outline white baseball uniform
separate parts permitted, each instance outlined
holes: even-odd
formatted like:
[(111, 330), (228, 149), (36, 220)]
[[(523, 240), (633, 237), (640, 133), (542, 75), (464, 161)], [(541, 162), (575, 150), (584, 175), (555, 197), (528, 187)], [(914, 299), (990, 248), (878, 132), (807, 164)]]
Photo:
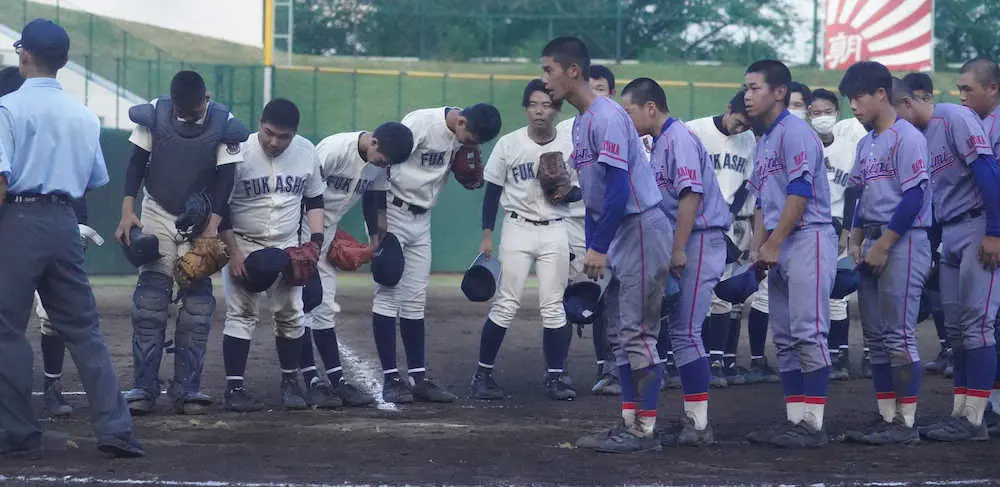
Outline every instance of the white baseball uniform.
[(524, 286), (533, 263), (539, 280), (539, 305), (543, 326), (547, 328), (560, 328), (566, 324), (566, 317), (562, 304), (563, 294), (569, 274), (569, 233), (565, 222), (570, 210), (564, 205), (553, 205), (548, 202), (536, 177), (541, 153), (560, 151), (568, 162), (573, 149), (571, 138), (557, 133), (553, 140), (543, 146), (529, 138), (527, 126), (500, 137), (494, 147), (484, 171), (484, 181), (503, 187), (499, 203), (504, 211), (499, 257), (502, 268), (497, 295), (488, 317), (499, 326), (508, 328), (519, 308)]
[[(242, 144), (247, 161), (237, 166), (234, 187), (230, 202), (230, 218), (237, 245), (245, 255), (267, 247), (284, 248), (297, 246), (299, 242), (298, 233), (303, 198), (314, 198), (323, 194), (324, 189), (315, 148), (306, 138), (297, 134), (286, 150), (274, 159), (265, 154), (259, 142), (258, 134), (254, 133)], [(228, 264), (222, 272), (227, 305), (224, 334), (246, 340), (252, 339), (254, 329), (259, 320), (259, 293), (250, 293), (230, 275)], [(272, 310), (276, 336), (292, 339), (300, 338), (304, 332), (302, 294), (302, 287), (289, 285), (280, 277), (265, 293), (273, 302)]]
[[(325, 183), (324, 204), (324, 241), (322, 251), (326, 252), (332, 242), (342, 218), (361, 198), (366, 191), (389, 191), (388, 170), (371, 164), (363, 160), (359, 152), (359, 139), (365, 132), (336, 133), (325, 138), (317, 145), (320, 178)], [(337, 278), (337, 269), (328, 262), (326, 258), (320, 258), (318, 267), (323, 293), (322, 302), (306, 315), (306, 325), (315, 330), (330, 329), (336, 325), (336, 315), (341, 310), (336, 300)]]
[[(689, 128), (700, 140), (704, 146), (712, 163), (720, 189), (726, 202), (731, 205), (739, 188), (749, 180), (753, 167), (753, 156), (756, 143), (752, 132), (748, 131), (735, 135), (727, 135), (721, 132), (716, 125), (713, 116), (694, 120), (687, 124)], [(749, 249), (755, 200), (752, 192), (748, 192), (745, 202), (737, 215), (734, 215), (732, 225), (727, 234), (741, 251)], [(713, 292), (712, 302), (710, 310), (710, 314), (726, 314), (732, 311), (732, 305), (716, 297)], [(722, 279), (728, 279), (730, 275), (723, 275)]]
[(389, 287), (376, 284), (372, 311), (378, 315), (416, 320), (424, 318), (427, 287), (429, 283), (431, 264), (431, 210), (450, 174), (450, 164), (454, 153), (461, 145), (446, 123), (446, 109), (460, 110), (451, 106), (416, 110), (407, 114), (400, 122), (412, 130), (414, 145), (413, 150), (406, 161), (393, 167), (387, 209), (388, 231), (396, 236), (402, 248), (405, 262), (403, 276), (396, 286)]
[[(835, 136), (833, 143), (828, 146), (824, 146), (824, 156), (828, 173), (828, 178), (831, 195), (831, 213), (834, 218), (842, 218), (844, 213), (844, 192), (847, 186), (850, 172), (854, 165), (855, 155), (857, 144), (860, 139), (854, 140), (855, 131), (844, 130), (841, 136)], [(835, 321), (848, 319), (848, 296), (843, 299), (830, 299), (830, 319)]]

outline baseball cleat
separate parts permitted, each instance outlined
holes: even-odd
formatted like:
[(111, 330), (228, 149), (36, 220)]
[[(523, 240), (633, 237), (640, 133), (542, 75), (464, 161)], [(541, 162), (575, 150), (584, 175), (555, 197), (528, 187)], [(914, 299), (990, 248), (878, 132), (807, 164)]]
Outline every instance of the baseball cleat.
[(780, 429), (775, 427), (771, 427), (753, 431), (747, 434), (745, 438), (746, 441), (752, 444), (771, 444), (774, 437), (780, 433)]
[(150, 414), (154, 411), (157, 394), (152, 393), (142, 388), (135, 388), (125, 392), (124, 397), (131, 414), (138, 416)]
[(484, 400), (501, 400), (505, 398), (505, 393), (495, 380), (491, 372), (477, 372), (472, 379), (471, 387), (471, 397), (475, 399)]
[(581, 448), (596, 449), (600, 446), (601, 442), (610, 437), (615, 436), (626, 430), (626, 427), (623, 420), (619, 420), (615, 425), (609, 428), (605, 428), (585, 435), (576, 441), (576, 447)]
[(227, 389), (224, 395), (224, 409), (233, 412), (250, 412), (264, 410), (264, 404), (253, 398), (245, 388), (241, 387), (232, 387)]
[(695, 429), (694, 420), (686, 416), (681, 419), (681, 424), (671, 432), (664, 432), (661, 438), (661, 445), (666, 446), (706, 446), (716, 444), (710, 423), (704, 430), (699, 430)]
[(920, 442), (920, 436), (916, 428), (906, 426), (902, 419), (897, 416), (892, 423), (886, 423), (880, 430), (872, 432), (862, 437), (862, 442), (873, 445), (880, 445), (897, 444), (912, 445)]
[(48, 385), (44, 392), (43, 397), (45, 409), (51, 417), (61, 417), (68, 416), (72, 413), (73, 409), (67, 402), (63, 395), (60, 381), (56, 380)]
[(201, 415), (207, 413), (209, 407), (213, 402), (210, 396), (197, 391), (193, 392), (182, 391), (180, 383), (174, 382), (168, 390), (167, 395), (171, 401), (173, 412), (180, 415)]
[(925, 430), (926, 431), (920, 433), (927, 438), (932, 440), (944, 442), (971, 441), (985, 441), (989, 439), (989, 434), (987, 426), (983, 423), (978, 426), (973, 425), (966, 417), (951, 417)]
[(335, 394), (331, 386), (317, 377), (311, 381), (307, 390), (305, 399), (309, 405), (321, 409), (334, 409), (343, 406), (343, 402), (339, 396)]
[(725, 388), (729, 385), (725, 377), (725, 370), (722, 361), (712, 361), (710, 365), (711, 377), (710, 382), (710, 386), (716, 388)]
[(829, 441), (823, 429), (815, 430), (804, 421), (800, 421), (799, 423), (780, 432), (771, 438), (770, 443), (776, 447), (785, 448), (812, 448), (825, 445)]
[(609, 373), (605, 373), (598, 378), (591, 390), (592, 394), (607, 396), (621, 396), (621, 386), (618, 378), (616, 375)]
[(865, 378), (872, 378), (871, 365), (871, 360), (869, 352), (865, 352), (863, 358), (861, 366), (861, 376)]
[(1000, 436), (1000, 415), (990, 408), (988, 408), (984, 413), (983, 424), (987, 425), (988, 432), (990, 436), (996, 437)]
[(631, 429), (625, 429), (615, 434), (601, 440), (596, 448), (597, 452), (608, 453), (637, 453), (649, 451), (661, 451), (662, 447), (659, 440), (655, 435), (647, 436), (642, 436), (637, 432)]
[(332, 392), (341, 400), (342, 404), (348, 407), (358, 407), (370, 405), (376, 400), (352, 384), (348, 383), (345, 379), (341, 378), (338, 384), (332, 388)]
[(846, 430), (843, 436), (843, 441), (850, 442), (865, 443), (864, 437), (879, 432), (883, 430), (891, 424), (887, 422), (880, 416), (882, 415), (876, 413), (873, 418), (859, 429), (855, 430)]
[(124, 433), (124, 434), (106, 437), (99, 439), (97, 445), (98, 450), (102, 452), (117, 458), (137, 458), (145, 456), (145, 452), (138, 441), (132, 434)]
[(850, 377), (850, 365), (848, 351), (840, 351), (837, 355), (836, 360), (834, 360), (829, 374), (829, 380), (848, 380)]
[(944, 374), (945, 370), (951, 362), (953, 353), (951, 348), (941, 348), (935, 360), (927, 362), (924, 367), (925, 372), (929, 374)]
[(734, 362), (725, 367), (724, 372), (724, 377), (728, 385), (743, 385), (748, 383), (747, 378), (748, 369), (738, 365)]
[(435, 383), (429, 378), (425, 377), (424, 379), (414, 385), (412, 394), (414, 401), (421, 402), (448, 403), (454, 402), (458, 397)]
[(402, 379), (398, 375), (394, 375), (385, 379), (382, 390), (383, 401), (390, 403), (394, 403), (401, 404), (414, 402), (414, 397), (413, 392), (408, 383)]
[(765, 358), (758, 358), (754, 359), (751, 359), (751, 365), (746, 375), (747, 384), (762, 383), (775, 383), (780, 382), (780, 378), (776, 372), (770, 367)]
[(556, 400), (567, 401), (575, 399), (576, 393), (569, 384), (566, 379), (567, 377), (565, 373), (549, 374), (545, 380), (546, 395), (550, 398)]
[(296, 410), (307, 409), (309, 405), (305, 398), (305, 395), (297, 376), (283, 377), (281, 382), (282, 402), (282, 406), (288, 410)]

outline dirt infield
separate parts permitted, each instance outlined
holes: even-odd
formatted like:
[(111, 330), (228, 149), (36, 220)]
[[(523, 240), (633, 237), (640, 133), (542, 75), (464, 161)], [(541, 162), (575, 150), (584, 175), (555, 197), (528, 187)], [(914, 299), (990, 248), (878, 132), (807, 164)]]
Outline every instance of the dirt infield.
[[(0, 463), (0, 481), (10, 485), (164, 485), (246, 486), (378, 484), (519, 485), (592, 485), (837, 484), (904, 485), (911, 482), (937, 485), (1000, 484), (1000, 445), (998, 441), (949, 445), (926, 442), (914, 447), (873, 448), (834, 442), (821, 450), (785, 451), (742, 444), (742, 436), (758, 426), (783, 421), (784, 409), (779, 384), (740, 386), (711, 391), (712, 423), (721, 445), (709, 449), (669, 448), (662, 452), (630, 456), (603, 455), (571, 448), (571, 442), (584, 432), (615, 420), (619, 405), (615, 398), (597, 398), (588, 393), (594, 375), (590, 329), (572, 345), (569, 368), (580, 395), (576, 401), (556, 403), (544, 397), (541, 383), (544, 370), (536, 292), (528, 291), (525, 307), (510, 330), (498, 360), (497, 379), (511, 396), (503, 402), (487, 403), (467, 399), (467, 385), (476, 363), (480, 328), (489, 305), (469, 302), (458, 292), (457, 279), (443, 278), (430, 292), (427, 325), (429, 375), (463, 397), (458, 404), (291, 412), (274, 409), (244, 415), (216, 410), (205, 416), (189, 417), (166, 414), (166, 404), (158, 404), (160, 413), (134, 420), (148, 457), (134, 460), (108, 460), (95, 450), (84, 396), (69, 397), (76, 410), (70, 419), (46, 422), (48, 452), (41, 462), (7, 461)], [(338, 333), (345, 350), (347, 377), (374, 386), (380, 375), (370, 329), (370, 287), (357, 277), (341, 287)], [(129, 311), (132, 280), (95, 287), (105, 333), (124, 389), (132, 386)], [(869, 420), (875, 407), (869, 380), (833, 383), (827, 413), (827, 431), (832, 437)], [(257, 329), (246, 376), (249, 389), (273, 406), (280, 402), (278, 371), (269, 319)], [(216, 290), (218, 305), (203, 381), (205, 391), (221, 402), (224, 384), (221, 350), (224, 301), (220, 286)], [(951, 410), (950, 382), (930, 375), (923, 383), (918, 423)], [(681, 392), (672, 389), (661, 396), (660, 424), (677, 422), (681, 411)], [(937, 346), (931, 321), (920, 325), (921, 354), (932, 358)], [(81, 391), (72, 361), (67, 358), (65, 390)], [(173, 366), (168, 354), (160, 377), (169, 378)], [(852, 345), (861, 342), (857, 321), (852, 327)], [(39, 356), (35, 368), (39, 391), (43, 380)], [(37, 349), (37, 326), (33, 324), (29, 334)]]

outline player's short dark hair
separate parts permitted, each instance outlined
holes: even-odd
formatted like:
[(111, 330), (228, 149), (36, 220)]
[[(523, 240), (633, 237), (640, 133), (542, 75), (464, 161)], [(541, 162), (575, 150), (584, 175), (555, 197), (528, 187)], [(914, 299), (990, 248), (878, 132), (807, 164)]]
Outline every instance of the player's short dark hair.
[(300, 112), (297, 106), (289, 100), (282, 98), (275, 98), (266, 104), (261, 115), (261, 123), (267, 123), (285, 129), (297, 130), (300, 122)]
[(918, 90), (933, 94), (934, 89), (933, 80), (929, 74), (920, 72), (912, 72), (905, 75), (901, 80), (913, 91)]
[(835, 110), (840, 111), (839, 98), (834, 92), (823, 88), (818, 88), (812, 92), (813, 98), (812, 102), (819, 100), (824, 100), (829, 102), (833, 104)]
[(589, 79), (603, 79), (607, 81), (609, 89), (612, 93), (615, 89), (615, 76), (612, 70), (603, 65), (596, 64), (590, 66), (589, 73)]
[(769, 85), (772, 90), (783, 85), (789, 88), (783, 101), (786, 105), (790, 103), (790, 99), (792, 78), (789, 68), (783, 63), (779, 61), (771, 59), (765, 59), (754, 62), (747, 68), (746, 73), (755, 73), (762, 74), (766, 83)]
[(901, 79), (896, 77), (891, 77), (891, 86), (890, 99), (893, 104), (901, 102), (907, 97), (916, 101), (922, 101), (922, 99), (918, 98), (913, 92), (912, 88), (905, 82)]
[(574, 64), (580, 67), (584, 80), (589, 80), (591, 62), (589, 52), (585, 43), (577, 37), (569, 36), (564, 36), (552, 40), (543, 48), (542, 57), (551, 57), (565, 69)]
[(468, 128), (471, 133), (475, 135), (480, 144), (486, 143), (496, 137), (500, 131), (502, 126), (501, 115), (495, 106), (485, 103), (477, 103), (462, 110), (461, 115), (466, 119)]
[(812, 92), (808, 86), (802, 83), (796, 81), (792, 81), (789, 86), (792, 93), (797, 93), (801, 94), (804, 103), (807, 107), (811, 104), (813, 99)]
[(25, 79), (21, 74), (18, 67), (10, 66), (0, 70), (0, 96), (8, 94), (19, 89), (25, 80)]
[(994, 61), (985, 57), (977, 57), (964, 63), (960, 70), (960, 74), (972, 71), (977, 82), (985, 87), (991, 84), (995, 83), (1000, 87), (1000, 66)]
[(207, 88), (204, 79), (196, 72), (187, 70), (176, 73), (171, 81), (170, 92), (170, 96), (173, 103), (179, 107), (186, 108), (192, 108), (201, 104), (205, 99)]
[(406, 126), (398, 122), (386, 122), (376, 128), (372, 135), (377, 141), (377, 151), (388, 158), (390, 164), (398, 164), (407, 160), (413, 149), (414, 144), (412, 131)]
[(649, 102), (653, 102), (657, 109), (664, 113), (669, 111), (664, 90), (656, 81), (650, 78), (640, 77), (629, 82), (622, 90), (622, 97), (628, 96), (634, 104), (640, 105), (644, 105)]
[(893, 78), (889, 70), (882, 64), (872, 61), (861, 61), (849, 67), (840, 81), (838, 88), (841, 95), (849, 99), (865, 94), (874, 94), (882, 87), (890, 97), (892, 94)]
[(745, 102), (745, 90), (740, 89), (730, 100), (729, 103), (729, 108), (731, 112), (736, 114), (747, 115), (747, 112)]
[(558, 110), (561, 110), (562, 100), (551, 100), (551, 96), (548, 92), (543, 81), (537, 78), (528, 82), (524, 89), (522, 99), (522, 108), (528, 108), (530, 101), (530, 97), (536, 92), (541, 92), (550, 96), (552, 107)]

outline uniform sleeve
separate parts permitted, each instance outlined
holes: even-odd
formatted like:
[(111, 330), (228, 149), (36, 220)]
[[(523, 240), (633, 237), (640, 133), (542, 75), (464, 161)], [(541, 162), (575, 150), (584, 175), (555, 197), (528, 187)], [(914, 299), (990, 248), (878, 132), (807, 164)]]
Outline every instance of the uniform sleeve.
[(929, 180), (929, 175), (926, 168), (926, 156), (928, 152), (925, 138), (921, 136), (913, 136), (911, 137), (899, 137), (894, 152), (894, 162), (896, 167), (898, 179), (901, 186), (901, 191), (905, 192), (912, 188), (919, 186), (923, 182)]
[(313, 155), (312, 166), (312, 170), (307, 180), (304, 195), (307, 198), (314, 198), (322, 195), (325, 191), (324, 181), (320, 174), (320, 164), (318, 156), (315, 151), (308, 151)]
[[(785, 169), (789, 182), (807, 176), (816, 176), (813, 173), (815, 167), (822, 167), (822, 160), (816, 161), (816, 151), (814, 147), (809, 147), (814, 143), (814, 139), (798, 133), (792, 132), (786, 132), (782, 137), (781, 145), (782, 157), (785, 165)], [(811, 177), (806, 177), (807, 181), (811, 181)]]
[(508, 137), (504, 136), (495, 145), (489, 157), (484, 170), (484, 181), (492, 183), (498, 186), (504, 186), (508, 169), (508, 159), (507, 155)]
[(678, 140), (671, 148), (670, 155), (674, 173), (674, 185), (678, 194), (682, 193), (685, 188), (695, 193), (704, 193), (703, 182), (703, 175), (701, 169), (700, 151), (697, 146), (697, 141), (691, 137), (687, 137)]
[(1000, 152), (1000, 117), (994, 114), (992, 114), (983, 121), (983, 126), (989, 142), (991, 143), (994, 155), (997, 156)]
[(147, 128), (140, 125), (136, 125), (131, 134), (129, 140), (131, 143), (148, 152), (152, 152), (152, 137), (150, 132)]
[(629, 151), (630, 147), (629, 140), (637, 135), (629, 132), (628, 127), (624, 121), (617, 118), (610, 120), (606, 117), (600, 117), (594, 119), (590, 136), (594, 146), (598, 148), (599, 152), (596, 162), (620, 169), (628, 171)]
[(388, 169), (382, 169), (379, 173), (372, 184), (371, 189), (373, 191), (388, 191), (390, 188), (388, 177)]
[(217, 166), (221, 166), (227, 164), (243, 162), (245, 159), (245, 154), (246, 148), (244, 144), (236, 143), (229, 144), (220, 144), (217, 154)]
[(960, 109), (955, 111), (960, 115), (951, 120), (948, 133), (952, 138), (951, 142), (961, 156), (965, 165), (970, 165), (981, 155), (992, 155), (993, 151), (983, 129), (981, 122), (971, 110)]
[(99, 143), (98, 142), (87, 187), (89, 189), (100, 187), (106, 185), (110, 180), (103, 152)]
[(10, 173), (12, 169), (13, 139), (13, 122), (10, 112), (4, 107), (0, 106), (0, 175), (7, 179), (8, 185), (10, 182)]

